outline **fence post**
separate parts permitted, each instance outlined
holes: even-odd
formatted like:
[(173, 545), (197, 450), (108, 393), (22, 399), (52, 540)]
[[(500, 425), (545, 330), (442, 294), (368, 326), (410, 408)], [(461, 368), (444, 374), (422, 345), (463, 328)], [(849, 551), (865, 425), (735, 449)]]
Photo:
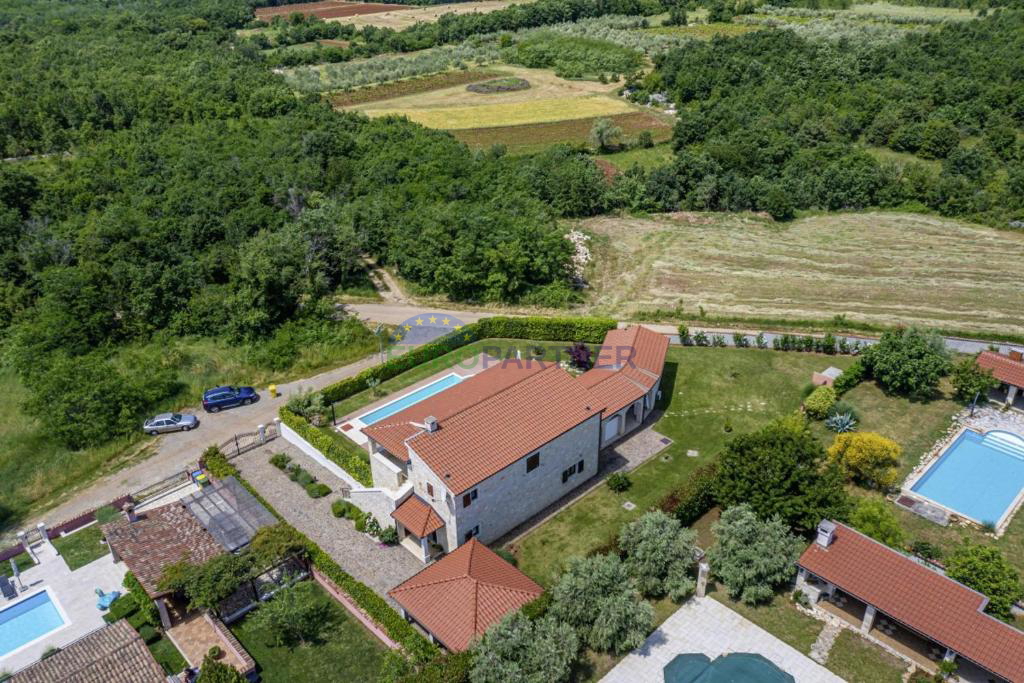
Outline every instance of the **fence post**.
[(334, 404), (332, 402), (331, 407), (332, 421), (332, 425), (336, 427), (337, 423)]
[(258, 436), (260, 444), (265, 444), (267, 440), (266, 437), (266, 426), (260, 423), (257, 427)]
[(240, 449), (238, 441), (238, 436), (236, 433), (233, 438), (234, 438), (234, 442), (236, 447), (236, 457), (240, 455)]

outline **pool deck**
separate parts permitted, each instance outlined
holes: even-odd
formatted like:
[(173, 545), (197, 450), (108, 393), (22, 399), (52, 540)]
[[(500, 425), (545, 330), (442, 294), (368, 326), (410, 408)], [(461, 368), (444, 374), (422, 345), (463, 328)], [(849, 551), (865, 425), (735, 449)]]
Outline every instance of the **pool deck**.
[[(954, 519), (959, 519), (981, 526), (984, 522), (972, 518), (912, 489), (936, 465), (939, 460), (964, 432), (969, 430), (982, 434), (986, 434), (993, 431), (1006, 431), (1024, 438), (1024, 414), (1011, 411), (1004, 411), (991, 405), (983, 405), (976, 408), (972, 417), (968, 408), (953, 417), (953, 423), (947, 432), (920, 461), (906, 478), (901, 487), (900, 496), (922, 501), (946, 512)], [(1016, 514), (1024, 504), (1024, 487), (1004, 512), (996, 524), (995, 533), (998, 538), (1003, 534)]]
[(602, 683), (630, 683), (663, 681), (663, 668), (678, 654), (701, 653), (713, 660), (720, 655), (741, 652), (760, 654), (794, 677), (796, 683), (842, 683), (843, 680), (792, 647), (712, 598), (693, 597), (686, 602), (656, 630), (650, 635), (642, 646), (628, 655), (602, 679)]
[[(127, 569), (123, 563), (114, 563), (112, 555), (108, 554), (72, 572), (50, 543), (37, 543), (33, 548), (40, 560), (39, 564), (22, 571), (19, 579), (26, 589), (18, 595), (18, 601), (47, 587), (65, 619), (65, 625), (36, 641), (6, 656), (0, 657), (0, 671), (14, 672), (38, 661), (41, 655), (50, 647), (62, 647), (105, 625), (100, 610), (96, 608), (97, 596), (94, 589), (99, 588), (105, 592), (124, 591), (121, 584)], [(2, 601), (0, 609), (10, 606), (16, 601)]]
[(365, 426), (358, 417), (374, 411), (449, 375), (455, 374), (465, 378), (500, 364), (502, 360), (482, 352), (471, 358), (457, 363), (453, 366), (444, 368), (424, 379), (398, 390), (389, 393), (380, 399), (364, 406), (340, 419), (335, 429), (362, 447), (368, 442), (361, 429)]

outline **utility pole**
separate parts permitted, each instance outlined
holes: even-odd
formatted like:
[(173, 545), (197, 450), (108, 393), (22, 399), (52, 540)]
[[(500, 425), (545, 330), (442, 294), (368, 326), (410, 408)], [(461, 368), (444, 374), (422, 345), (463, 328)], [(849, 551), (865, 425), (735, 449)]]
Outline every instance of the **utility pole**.
[(378, 323), (374, 331), (374, 335), (377, 337), (379, 348), (379, 359), (382, 364), (384, 362), (383, 345), (383, 339), (381, 335), (384, 328), (383, 323)]

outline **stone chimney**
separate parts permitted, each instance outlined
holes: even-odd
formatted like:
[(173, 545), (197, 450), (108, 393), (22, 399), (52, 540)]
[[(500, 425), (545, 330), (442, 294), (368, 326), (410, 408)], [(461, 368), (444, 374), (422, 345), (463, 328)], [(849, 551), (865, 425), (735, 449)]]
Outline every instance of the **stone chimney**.
[(829, 520), (822, 520), (817, 527), (817, 532), (816, 543), (822, 547), (827, 548), (832, 542), (834, 540), (836, 528), (836, 524)]
[(1024, 359), (1024, 353), (1018, 350), (1010, 350), (1009, 355), (1010, 359), (1015, 361), (1020, 362)]
[(125, 517), (129, 523), (137, 522), (139, 518), (135, 511), (135, 506), (131, 503), (127, 503), (123, 508), (123, 512)]
[(437, 418), (433, 416), (429, 416), (425, 418), (424, 423), (425, 427), (428, 432), (436, 432), (439, 428), (439, 424)]

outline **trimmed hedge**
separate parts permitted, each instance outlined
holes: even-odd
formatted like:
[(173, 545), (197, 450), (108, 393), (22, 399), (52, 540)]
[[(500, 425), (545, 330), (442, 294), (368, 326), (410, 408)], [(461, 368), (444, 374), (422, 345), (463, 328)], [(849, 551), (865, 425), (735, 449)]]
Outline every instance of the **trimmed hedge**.
[[(394, 641), (398, 643), (419, 662), (426, 662), (438, 656), (440, 651), (403, 618), (379, 595), (347, 573), (326, 553), (315, 543), (299, 531), (291, 527), (295, 534), (304, 541), (311, 563), (352, 598)], [(291, 526), (259, 493), (220, 452), (212, 453), (208, 450), (205, 455), (207, 468), (212, 472), (215, 468), (226, 476), (232, 476), (282, 523)]]
[(866, 378), (867, 372), (865, 365), (862, 359), (858, 358), (845, 370), (840, 375), (834, 382), (833, 387), (838, 395), (841, 395), (855, 387)]
[(690, 526), (714, 507), (716, 503), (714, 491), (718, 472), (716, 463), (708, 463), (697, 468), (685, 482), (682, 486), (663, 498), (659, 506), (664, 512), (674, 515), (684, 526)]
[(372, 476), (370, 465), (361, 457), (361, 453), (354, 450), (350, 451), (343, 448), (329, 435), (313, 426), (302, 417), (290, 411), (286, 408), (281, 408), (280, 415), (282, 422), (292, 429), (315, 448), (343, 469), (357, 481), (367, 487), (372, 486)]

